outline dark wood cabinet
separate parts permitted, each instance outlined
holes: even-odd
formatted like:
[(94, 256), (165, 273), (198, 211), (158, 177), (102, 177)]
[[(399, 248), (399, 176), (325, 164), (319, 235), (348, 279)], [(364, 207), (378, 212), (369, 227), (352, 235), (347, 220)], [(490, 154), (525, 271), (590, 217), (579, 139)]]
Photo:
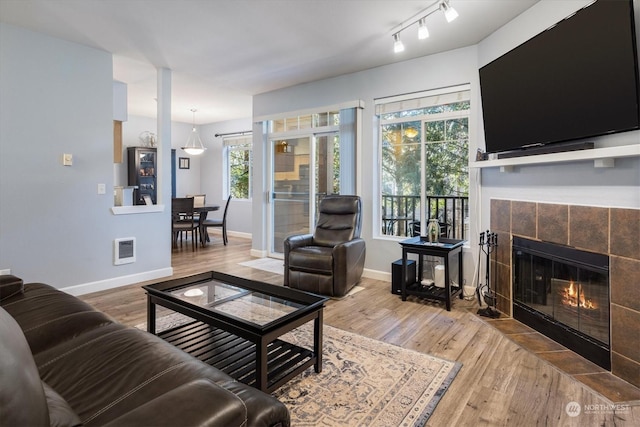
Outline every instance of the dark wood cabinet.
[(134, 191), (134, 205), (146, 205), (145, 196), (148, 196), (153, 204), (157, 204), (157, 180), (156, 176), (157, 166), (157, 154), (155, 148), (137, 147), (127, 147), (128, 163), (128, 185), (138, 187)]

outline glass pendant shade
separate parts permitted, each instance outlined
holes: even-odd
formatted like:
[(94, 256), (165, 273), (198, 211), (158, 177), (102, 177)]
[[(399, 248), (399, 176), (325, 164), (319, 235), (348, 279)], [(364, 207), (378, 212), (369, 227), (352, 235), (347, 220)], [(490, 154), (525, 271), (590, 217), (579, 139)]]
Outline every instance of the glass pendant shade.
[(199, 155), (203, 153), (206, 149), (203, 144), (196, 129), (195, 124), (195, 114), (196, 110), (192, 109), (194, 117), (192, 131), (189, 137), (185, 146), (181, 147), (187, 154), (194, 155)]

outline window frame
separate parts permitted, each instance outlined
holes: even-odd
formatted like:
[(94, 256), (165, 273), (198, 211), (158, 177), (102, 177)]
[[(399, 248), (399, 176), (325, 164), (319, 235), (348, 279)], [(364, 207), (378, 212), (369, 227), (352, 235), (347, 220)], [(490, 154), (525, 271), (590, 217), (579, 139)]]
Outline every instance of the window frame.
[[(469, 130), (472, 117), (472, 108), (470, 100), (470, 92), (468, 87), (460, 86), (458, 93), (452, 92), (445, 94), (446, 102), (432, 102), (444, 93), (440, 91), (431, 95), (427, 92), (420, 93), (425, 97), (418, 99), (391, 97), (388, 104), (381, 100), (376, 101), (376, 119), (378, 138), (378, 166), (377, 195), (379, 208), (375, 216), (373, 235), (377, 238), (396, 240), (403, 240), (409, 236), (383, 233), (383, 228), (386, 224), (383, 211), (384, 203), (383, 189), (384, 185), (384, 174), (383, 170), (385, 163), (383, 154), (384, 130), (385, 126), (404, 123), (419, 122), (420, 126), (420, 139), (415, 143), (419, 145), (420, 155), (420, 181), (419, 186), (420, 204), (419, 211), (421, 227), (426, 225), (427, 199), (426, 193), (427, 183), (426, 146), (428, 144), (426, 132), (427, 122), (444, 121), (464, 117), (467, 121), (467, 129)], [(458, 102), (467, 102), (467, 109), (446, 111), (429, 114), (428, 112), (412, 115), (410, 112), (426, 108), (457, 103)], [(471, 147), (471, 132), (467, 131), (467, 170), (469, 186), (468, 192), (471, 193), (471, 179), (468, 166), (470, 155), (469, 151)], [(465, 224), (461, 223), (461, 233), (465, 232)], [(462, 211), (462, 221), (469, 219), (470, 215), (465, 218)], [(467, 194), (467, 211), (470, 194)], [(457, 94), (460, 98), (451, 102)], [(402, 105), (407, 105), (407, 109), (401, 109)], [(402, 117), (397, 116), (403, 113), (407, 114)]]
[(225, 176), (224, 195), (225, 200), (232, 192), (232, 188), (231, 170), (232, 166), (231, 161), (231, 152), (247, 151), (249, 159), (248, 162), (248, 179), (247, 198), (241, 198), (234, 195), (234, 199), (252, 201), (253, 163), (253, 147), (252, 134), (240, 136), (223, 138)]

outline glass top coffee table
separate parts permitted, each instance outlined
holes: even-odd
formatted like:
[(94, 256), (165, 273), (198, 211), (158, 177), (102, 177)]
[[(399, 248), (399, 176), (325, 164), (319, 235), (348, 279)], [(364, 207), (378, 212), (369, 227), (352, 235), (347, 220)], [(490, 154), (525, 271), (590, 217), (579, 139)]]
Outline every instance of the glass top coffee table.
[[(156, 334), (156, 305), (163, 306), (190, 318), (181, 324), (160, 332), (157, 335), (201, 360), (221, 370), (237, 380), (267, 392), (272, 391), (313, 365), (318, 374), (322, 369), (322, 345), (323, 307), (328, 298), (321, 296), (284, 287), (250, 280), (217, 272), (208, 272), (183, 278), (170, 280), (143, 286), (147, 293), (147, 325), (149, 332)], [(310, 348), (303, 348), (279, 339), (284, 334), (313, 320), (313, 342)]]

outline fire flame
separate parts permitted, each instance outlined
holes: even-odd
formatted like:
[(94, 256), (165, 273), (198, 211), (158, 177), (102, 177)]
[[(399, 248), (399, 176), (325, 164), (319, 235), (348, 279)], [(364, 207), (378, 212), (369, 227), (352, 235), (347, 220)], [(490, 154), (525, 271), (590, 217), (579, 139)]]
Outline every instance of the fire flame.
[(592, 300), (585, 297), (582, 285), (578, 284), (576, 285), (573, 281), (571, 281), (568, 288), (565, 288), (563, 294), (563, 303), (572, 307), (577, 307), (589, 309), (598, 309), (597, 304), (594, 304)]

